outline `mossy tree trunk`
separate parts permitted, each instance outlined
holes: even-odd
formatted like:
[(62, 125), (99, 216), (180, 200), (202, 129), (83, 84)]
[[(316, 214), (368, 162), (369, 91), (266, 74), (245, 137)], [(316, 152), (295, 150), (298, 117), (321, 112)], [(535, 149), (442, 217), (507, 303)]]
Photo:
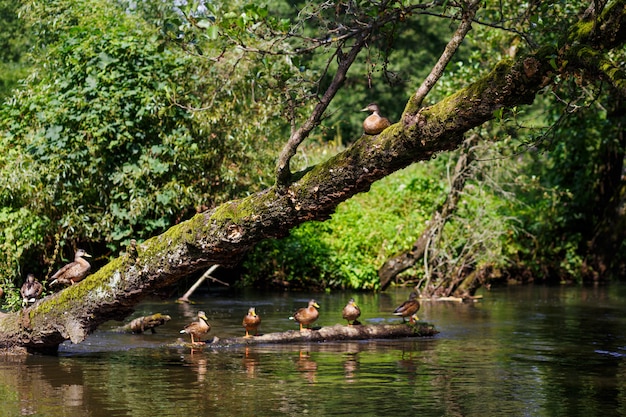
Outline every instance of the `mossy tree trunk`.
[(532, 103), (537, 92), (551, 82), (557, 71), (567, 71), (582, 67), (594, 69), (591, 73), (604, 75), (617, 90), (626, 85), (623, 72), (611, 71), (606, 52), (623, 46), (626, 36), (626, 0), (613, 2), (603, 13), (595, 25), (582, 22), (571, 29), (567, 42), (558, 48), (545, 47), (532, 54), (523, 56), (514, 61), (502, 61), (486, 76), (438, 103), (427, 107), (419, 107), (413, 98), (409, 100), (400, 123), (393, 125), (378, 136), (363, 136), (351, 147), (305, 172), (293, 175), (291, 183), (268, 189), (241, 200), (232, 201), (214, 209), (197, 215), (162, 234), (130, 248), (126, 254), (114, 260), (78, 284), (40, 300), (28, 309), (0, 316), (0, 348), (34, 351), (55, 351), (60, 343), (68, 339), (77, 344), (105, 321), (124, 318), (144, 296), (165, 287), (190, 274), (216, 264), (231, 266), (238, 263), (246, 251), (263, 239), (283, 237), (294, 227), (309, 220), (326, 220), (339, 204), (358, 193), (367, 191), (372, 183), (415, 162), (429, 159), (437, 152), (454, 149), (461, 145), (465, 132), (490, 120), (496, 110)]

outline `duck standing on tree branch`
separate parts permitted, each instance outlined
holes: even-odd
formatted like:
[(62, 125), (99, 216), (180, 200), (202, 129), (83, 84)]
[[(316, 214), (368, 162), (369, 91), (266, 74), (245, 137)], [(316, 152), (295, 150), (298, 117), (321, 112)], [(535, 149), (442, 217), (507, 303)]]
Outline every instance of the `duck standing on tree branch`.
[[(203, 342), (199, 339), (210, 331), (211, 327), (209, 323), (205, 313), (203, 311), (199, 311), (197, 316), (198, 320), (187, 325), (184, 329), (180, 331), (181, 334), (186, 333), (190, 335), (191, 339), (191, 344), (194, 345)], [(195, 340), (198, 339), (198, 342)]]
[(367, 111), (371, 113), (363, 122), (363, 128), (366, 134), (371, 135), (376, 135), (380, 133), (392, 124), (390, 122), (387, 118), (380, 115), (380, 109), (377, 104), (371, 102), (368, 106), (360, 111)]
[(300, 331), (303, 331), (303, 325), (307, 326), (311, 324), (316, 321), (319, 316), (318, 308), (320, 307), (313, 298), (308, 302), (308, 307), (298, 309), (290, 319), (294, 320), (299, 323), (300, 327)]
[(83, 259), (83, 257), (91, 257), (84, 249), (78, 249), (75, 254), (74, 261), (66, 265), (56, 272), (51, 278), (53, 280), (50, 285), (64, 284), (65, 285), (72, 285), (84, 279), (88, 274), (91, 268), (91, 266), (87, 260)]
[(43, 287), (41, 283), (35, 279), (34, 273), (28, 273), (26, 281), (21, 288), (20, 291), (23, 300), (23, 304), (32, 303), (36, 301), (39, 297), (43, 291)]
[(261, 320), (260, 316), (255, 312), (255, 308), (251, 307), (246, 315), (243, 320), (242, 324), (246, 331), (245, 338), (251, 337), (249, 333), (253, 331), (257, 336), (258, 330), (259, 325), (260, 327)]
[(352, 297), (342, 311), (342, 317), (348, 321), (348, 326), (355, 324), (361, 324), (357, 320), (360, 316), (361, 312), (360, 309)]
[(410, 295), (408, 300), (404, 302), (394, 310), (393, 314), (402, 317), (404, 323), (405, 317), (409, 317), (409, 323), (414, 323), (414, 321), (419, 319), (416, 314), (420, 307), (420, 303), (417, 299), (417, 294), (414, 290)]

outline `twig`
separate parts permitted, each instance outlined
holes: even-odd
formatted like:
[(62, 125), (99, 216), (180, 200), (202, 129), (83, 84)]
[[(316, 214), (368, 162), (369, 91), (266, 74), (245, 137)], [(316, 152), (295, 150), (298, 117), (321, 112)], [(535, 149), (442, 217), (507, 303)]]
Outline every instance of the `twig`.
[(211, 274), (219, 267), (218, 263), (210, 267), (190, 288), (182, 297), (178, 298), (178, 302), (190, 303), (189, 298), (193, 293), (204, 281), (204, 280), (208, 278), (215, 282), (217, 282), (226, 286), (230, 285), (211, 276)]

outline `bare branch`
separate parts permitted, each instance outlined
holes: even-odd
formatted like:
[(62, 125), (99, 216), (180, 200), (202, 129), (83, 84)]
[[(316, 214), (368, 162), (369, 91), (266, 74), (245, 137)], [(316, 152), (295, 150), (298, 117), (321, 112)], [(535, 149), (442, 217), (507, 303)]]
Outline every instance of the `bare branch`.
[(430, 73), (423, 82), (409, 102), (409, 105), (412, 110), (408, 115), (405, 111), (406, 116), (412, 117), (419, 109), (424, 99), (436, 83), (442, 76), (447, 65), (450, 61), (459, 47), (461, 43), (471, 28), (471, 24), (478, 8), (480, 4), (480, 0), (473, 0), (468, 6), (462, 14), (461, 22), (459, 26), (444, 50), (438, 61), (432, 69)]
[(288, 141), (280, 154), (277, 167), (277, 186), (286, 186), (291, 182), (290, 159), (295, 155), (298, 147), (308, 136), (313, 129), (319, 124), (324, 112), (339, 89), (345, 80), (348, 70), (364, 46), (367, 39), (371, 33), (371, 29), (360, 34), (356, 37), (355, 42), (347, 54), (338, 54), (339, 65), (336, 73), (331, 83), (312, 112), (310, 116), (299, 129), (292, 133)]

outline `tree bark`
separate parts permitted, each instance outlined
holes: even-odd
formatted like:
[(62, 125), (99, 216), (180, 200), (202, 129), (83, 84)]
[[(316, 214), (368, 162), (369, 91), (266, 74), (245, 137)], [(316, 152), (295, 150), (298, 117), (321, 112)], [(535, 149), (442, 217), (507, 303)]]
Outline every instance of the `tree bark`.
[(44, 352), (55, 351), (60, 343), (68, 339), (77, 344), (101, 324), (112, 319), (121, 320), (132, 312), (132, 308), (145, 296), (174, 283), (183, 277), (214, 264), (232, 266), (238, 263), (247, 250), (263, 239), (284, 237), (291, 228), (307, 221), (327, 219), (339, 204), (356, 194), (368, 190), (372, 183), (415, 162), (430, 159), (434, 153), (457, 148), (462, 142), (464, 133), (492, 119), (495, 110), (532, 103), (537, 92), (550, 83), (557, 70), (575, 65), (582, 47), (599, 51), (620, 47), (626, 42), (626, 0), (615, 1), (601, 14), (596, 25), (576, 25), (558, 49), (547, 46), (514, 61), (506, 60), (499, 63), (490, 73), (451, 96), (429, 107), (417, 107), (409, 100), (401, 122), (393, 125), (376, 137), (361, 137), (351, 147), (305, 172), (295, 174), (289, 186), (281, 189), (273, 187), (240, 200), (228, 202), (212, 210), (199, 214), (159, 235), (129, 248), (127, 253), (114, 260), (79, 283), (38, 301), (24, 310), (0, 316), (0, 348)]

